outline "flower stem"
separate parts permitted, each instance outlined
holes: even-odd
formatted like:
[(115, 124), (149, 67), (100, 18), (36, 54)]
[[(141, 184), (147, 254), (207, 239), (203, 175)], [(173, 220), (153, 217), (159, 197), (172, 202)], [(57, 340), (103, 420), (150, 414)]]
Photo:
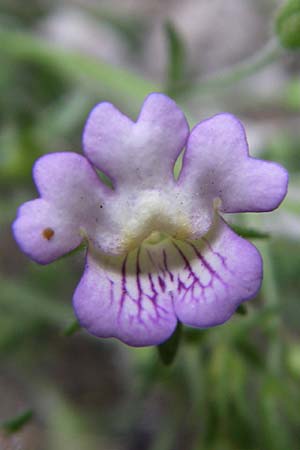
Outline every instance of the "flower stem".
[[(276, 38), (272, 38), (266, 45), (255, 54), (241, 62), (237, 63), (197, 81), (192, 82), (185, 86), (182, 90), (182, 95), (186, 97), (199, 94), (209, 93), (213, 90), (223, 88), (236, 83), (252, 75), (277, 60), (285, 51), (280, 47)], [(177, 88), (180, 92), (180, 87), (178, 84)]]
[[(264, 265), (264, 277), (262, 289), (263, 296), (266, 300), (269, 307), (279, 308), (280, 304), (280, 298), (275, 277), (272, 258), (270, 252), (270, 246), (269, 242), (264, 242), (259, 247), (263, 257)], [(268, 364), (271, 371), (275, 374), (279, 374), (281, 369), (282, 344), (281, 343), (280, 332), (281, 322), (279, 312), (277, 312), (273, 317), (270, 323), (271, 335), (271, 340), (268, 355)]]

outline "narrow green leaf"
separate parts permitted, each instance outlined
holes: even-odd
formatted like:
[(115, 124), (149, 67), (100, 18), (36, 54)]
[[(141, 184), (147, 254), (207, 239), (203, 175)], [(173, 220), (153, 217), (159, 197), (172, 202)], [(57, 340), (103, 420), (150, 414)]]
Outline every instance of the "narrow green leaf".
[(185, 71), (185, 47), (182, 38), (174, 26), (170, 21), (165, 24), (165, 30), (167, 39), (168, 47), (168, 55), (167, 76), (167, 80), (166, 82), (168, 91), (172, 90), (175, 85), (180, 82), (184, 79)]
[(14, 433), (20, 430), (21, 429), (32, 419), (33, 415), (33, 411), (31, 410), (27, 410), (13, 418), (6, 421), (1, 424), (0, 427), (3, 430), (7, 433)]
[(173, 171), (174, 177), (176, 181), (179, 177), (180, 173), (182, 169), (183, 161), (184, 151), (182, 151), (178, 157), (175, 163)]
[(102, 182), (108, 187), (113, 190), (114, 190), (114, 187), (112, 179), (108, 177), (105, 173), (98, 169), (99, 170), (96, 170), (99, 177)]
[(82, 328), (81, 327), (77, 320), (75, 320), (67, 326), (63, 331), (63, 335), (67, 337), (69, 337), (73, 335), (78, 331)]
[(164, 365), (170, 365), (174, 360), (178, 350), (182, 333), (182, 326), (180, 322), (178, 322), (178, 324), (173, 334), (168, 340), (161, 344), (157, 346), (160, 358)]
[(230, 226), (235, 232), (241, 236), (246, 238), (259, 239), (266, 239), (270, 238), (270, 234), (265, 232), (260, 231), (252, 228), (243, 227), (238, 225), (232, 224), (230, 224)]
[(80, 88), (76, 85), (74, 89), (57, 99), (49, 106), (40, 112), (33, 125), (34, 138), (41, 139), (45, 142), (54, 136), (58, 137), (62, 136), (65, 137), (77, 127), (82, 125), (87, 113), (94, 104), (94, 95), (91, 94)]
[(265, 356), (261, 353), (255, 344), (246, 338), (235, 342), (234, 344), (237, 350), (248, 363), (255, 367), (259, 369), (264, 369), (266, 364), (266, 360)]
[(82, 53), (66, 50), (26, 31), (15, 31), (3, 27), (0, 31), (0, 49), (4, 55), (23, 61), (28, 61), (52, 68), (71, 80), (80, 82), (82, 87), (83, 82), (87, 81), (84, 86), (94, 93), (99, 92), (100, 87), (107, 90), (116, 95), (120, 95), (128, 99), (132, 102), (141, 103), (149, 92), (156, 92), (161, 90), (157, 84), (146, 80), (133, 73), (118, 67), (109, 64)]
[(190, 97), (195, 98), (199, 95), (209, 95), (213, 92), (215, 96), (217, 92), (230, 86), (233, 86), (237, 83), (256, 74), (267, 66), (280, 58), (284, 53), (284, 51), (279, 44), (277, 38), (272, 38), (264, 47), (253, 55), (238, 63), (232, 64), (220, 71), (220, 69), (207, 77), (191, 80), (179, 89), (177, 89), (177, 93), (183, 93), (185, 99)]

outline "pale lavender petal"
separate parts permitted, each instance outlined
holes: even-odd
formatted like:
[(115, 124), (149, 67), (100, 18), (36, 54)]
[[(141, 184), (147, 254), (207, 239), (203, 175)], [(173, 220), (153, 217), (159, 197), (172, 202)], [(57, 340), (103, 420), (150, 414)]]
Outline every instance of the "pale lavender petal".
[(93, 334), (99, 337), (115, 337), (132, 346), (156, 345), (167, 339), (174, 331), (177, 321), (173, 309), (172, 296), (168, 286), (170, 279), (167, 273), (160, 272), (155, 262), (155, 254), (158, 250), (152, 252), (145, 248), (139, 248), (126, 256), (110, 258), (89, 253), (84, 274), (75, 292), (73, 300), (74, 309), (80, 324)]
[(182, 243), (178, 241), (174, 244), (182, 260), (182, 269), (177, 276), (177, 294), (174, 294), (174, 305), (176, 314), (179, 320), (188, 325), (196, 327), (211, 327), (227, 321), (232, 315), (240, 303), (255, 296), (260, 287), (262, 278), (262, 262), (260, 254), (254, 246), (234, 233), (221, 219), (219, 223), (207, 237), (190, 243)]
[(173, 178), (173, 166), (188, 137), (189, 130), (185, 117), (174, 101), (162, 94), (155, 93), (148, 96), (143, 105), (137, 122), (133, 122), (109, 103), (100, 103), (91, 112), (84, 131), (83, 144), (85, 153), (92, 163), (112, 178), (116, 187), (122, 184), (132, 185), (141, 188), (150, 188), (163, 185)]
[(17, 242), (25, 254), (26, 254), (32, 259), (41, 264), (47, 264), (75, 248), (79, 245), (82, 240), (82, 236), (80, 236), (78, 227), (74, 226), (73, 222), (67, 220), (63, 212), (55, 210), (51, 204), (43, 199), (37, 199), (24, 204), (19, 208), (18, 215), (13, 225), (13, 232)]
[[(14, 234), (20, 246), (30, 257), (38, 262), (47, 263), (61, 256), (79, 245), (83, 238), (87, 239), (100, 249), (109, 253), (118, 253), (120, 244), (122, 220), (117, 208), (113, 209), (111, 205), (117, 203), (115, 193), (100, 181), (94, 169), (86, 158), (75, 153), (54, 153), (44, 156), (36, 161), (33, 171), (33, 176), (41, 198), (27, 203), (20, 208), (18, 215), (13, 225)], [(44, 230), (48, 230), (48, 239), (45, 235)]]
[(221, 200), (220, 210), (227, 213), (269, 211), (275, 209), (283, 199), (287, 191), (288, 175), (285, 169), (276, 163), (259, 160), (249, 157), (247, 143), (244, 129), (240, 121), (232, 115), (223, 113), (215, 116), (198, 124), (192, 131), (188, 141), (182, 173), (180, 179), (180, 186), (190, 192), (212, 201), (217, 198)]
[(56, 207), (64, 207), (66, 214), (75, 214), (78, 216), (86, 215), (96, 203), (99, 203), (99, 199), (112, 196), (111, 190), (101, 183), (99, 177), (90, 163), (86, 158), (76, 153), (68, 152), (62, 152), (48, 154), (38, 159), (35, 164), (33, 170), (33, 178), (40, 194), (44, 198), (54, 203)]
[(89, 251), (85, 272), (81, 281), (76, 290), (73, 301), (75, 312), (81, 325), (91, 333), (101, 337), (115, 337), (133, 346), (156, 345), (168, 338), (175, 329), (177, 318), (185, 324), (198, 327), (207, 327), (217, 325), (229, 319), (239, 304), (255, 295), (259, 289), (262, 277), (262, 264), (260, 255), (254, 246), (238, 236), (221, 220), (207, 237), (197, 241), (182, 241), (167, 239), (158, 244), (152, 245), (146, 243), (126, 256), (112, 258)]

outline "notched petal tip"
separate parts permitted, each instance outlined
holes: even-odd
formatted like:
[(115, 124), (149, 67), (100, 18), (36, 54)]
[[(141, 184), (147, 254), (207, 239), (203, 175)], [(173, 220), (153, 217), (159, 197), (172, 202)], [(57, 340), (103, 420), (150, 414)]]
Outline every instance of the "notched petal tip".
[(187, 148), (184, 159), (183, 169), (179, 180), (181, 187), (201, 196), (212, 202), (217, 196), (223, 202), (220, 211), (227, 213), (271, 211), (278, 206), (286, 194), (288, 178), (287, 173), (279, 164), (254, 158), (249, 155), (248, 145), (244, 128), (241, 122), (233, 115), (226, 113), (221, 113), (198, 124), (192, 131), (187, 144)]
[[(142, 188), (165, 184), (168, 179), (173, 179), (173, 166), (188, 137), (189, 129), (185, 116), (173, 100), (163, 94), (153, 93), (146, 97), (136, 123), (130, 119), (109, 103), (100, 103), (93, 109), (88, 118), (83, 135), (83, 146), (85, 154), (95, 166), (106, 173), (113, 181), (116, 188), (121, 185), (134, 185)], [(156, 165), (159, 159), (160, 164)]]
[[(207, 145), (221, 144), (225, 147), (229, 145), (233, 151), (238, 151), (242, 154), (249, 155), (249, 148), (245, 128), (243, 124), (239, 118), (232, 114), (227, 112), (221, 112), (201, 121), (195, 125), (191, 132), (187, 144), (187, 148), (195, 144), (199, 148), (199, 152), (201, 152), (200, 144), (202, 143), (204, 147)], [(217, 148), (214, 150), (218, 153), (221, 149)], [(234, 148), (234, 144), (237, 148), (239, 149)]]
[(68, 203), (72, 197), (80, 198), (84, 191), (94, 191), (99, 190), (101, 185), (103, 193), (106, 190), (104, 184), (103, 187), (94, 169), (88, 160), (83, 156), (77, 153), (71, 152), (62, 152), (58, 153), (51, 153), (38, 158), (33, 167), (33, 178), (37, 187), (39, 194), (43, 197), (56, 203)]
[(99, 169), (106, 173), (115, 183), (116, 179), (115, 169), (119, 162), (124, 159), (123, 151), (126, 151), (127, 147), (126, 142), (132, 131), (133, 121), (119, 110), (112, 104), (108, 102), (101, 102), (96, 105), (90, 113), (85, 124), (82, 138), (83, 150), (87, 158)]
[(148, 95), (145, 99), (142, 105), (137, 121), (142, 120), (149, 120), (153, 122), (162, 120), (165, 121), (178, 121), (183, 128), (183, 130), (187, 135), (189, 132), (189, 126), (186, 118), (184, 114), (177, 104), (174, 100), (163, 93), (157, 92), (153, 92)]

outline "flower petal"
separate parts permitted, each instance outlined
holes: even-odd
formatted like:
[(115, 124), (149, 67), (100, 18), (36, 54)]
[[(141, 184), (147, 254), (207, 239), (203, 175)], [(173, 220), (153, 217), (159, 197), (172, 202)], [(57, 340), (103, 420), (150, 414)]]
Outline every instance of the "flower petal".
[(79, 245), (82, 240), (82, 236), (80, 236), (78, 227), (74, 226), (74, 223), (66, 218), (62, 211), (60, 212), (54, 209), (52, 205), (47, 201), (43, 199), (37, 199), (26, 203), (19, 208), (18, 215), (13, 225), (14, 237), (25, 254), (35, 261), (41, 264), (47, 264), (75, 248)]
[(167, 277), (161, 273), (156, 265), (157, 253), (161, 250), (151, 251), (145, 247), (140, 247), (126, 256), (120, 257), (109, 257), (89, 252), (84, 274), (74, 294), (73, 303), (78, 320), (89, 332), (99, 337), (115, 337), (132, 346), (156, 345), (167, 339), (172, 334), (176, 327), (177, 320), (173, 311), (172, 296), (169, 289)]
[(175, 246), (182, 260), (183, 268), (181, 272), (177, 274), (177, 294), (174, 294), (174, 306), (176, 314), (179, 320), (188, 325), (198, 327), (211, 327), (222, 323), (229, 319), (240, 303), (255, 296), (260, 287), (262, 276), (262, 262), (260, 254), (252, 244), (236, 235), (220, 218), (219, 223), (208, 236), (195, 242), (185, 243), (176, 242)]
[(188, 137), (189, 129), (185, 117), (174, 101), (162, 94), (155, 93), (148, 96), (143, 105), (137, 122), (133, 122), (119, 111), (110, 103), (100, 103), (92, 110), (85, 127), (83, 138), (84, 151), (91, 162), (113, 179), (116, 188), (123, 183), (146, 188), (161, 185), (173, 178), (173, 166)]
[(259, 160), (249, 157), (247, 143), (244, 129), (240, 121), (232, 115), (224, 113), (215, 116), (198, 124), (192, 131), (188, 141), (180, 181), (182, 189), (186, 189), (212, 201), (217, 198), (221, 200), (220, 210), (226, 213), (243, 212), (252, 212), (269, 211), (275, 209), (283, 199), (287, 191), (288, 175), (285, 169), (276, 163)]
[(49, 201), (53, 202), (58, 207), (66, 208), (66, 214), (75, 214), (79, 217), (86, 216), (87, 210), (99, 203), (100, 198), (112, 195), (111, 190), (101, 183), (97, 174), (94, 169), (86, 158), (76, 153), (68, 152), (63, 152), (59, 153), (53, 153), (43, 156), (36, 161), (33, 170), (33, 177), (36, 185), (41, 196)]
[[(15, 236), (22, 249), (35, 261), (45, 264), (61, 256), (79, 245), (82, 240), (83, 236), (93, 243), (95, 247), (112, 254), (120, 252), (120, 241), (122, 241), (122, 229), (124, 225), (116, 207), (112, 209), (112, 203), (116, 204), (116, 194), (110, 189), (101, 183), (94, 169), (86, 158), (75, 153), (53, 153), (44, 156), (37, 160), (33, 170), (34, 179), (38, 190), (41, 195), (41, 199), (26, 203), (19, 211), (17, 218), (13, 226)], [(50, 229), (53, 234), (45, 238), (44, 231)]]
[(181, 241), (167, 238), (155, 245), (144, 243), (141, 247), (122, 257), (108, 257), (89, 250), (85, 272), (81, 281), (75, 292), (73, 302), (76, 314), (80, 323), (92, 333), (99, 337), (116, 337), (130, 345), (139, 346), (158, 344), (168, 338), (175, 329), (177, 318), (185, 324), (198, 327), (213, 326), (228, 320), (240, 303), (254, 296), (258, 290), (262, 279), (262, 264), (260, 255), (254, 246), (238, 236), (220, 219), (214, 230), (205, 238), (195, 241)]

